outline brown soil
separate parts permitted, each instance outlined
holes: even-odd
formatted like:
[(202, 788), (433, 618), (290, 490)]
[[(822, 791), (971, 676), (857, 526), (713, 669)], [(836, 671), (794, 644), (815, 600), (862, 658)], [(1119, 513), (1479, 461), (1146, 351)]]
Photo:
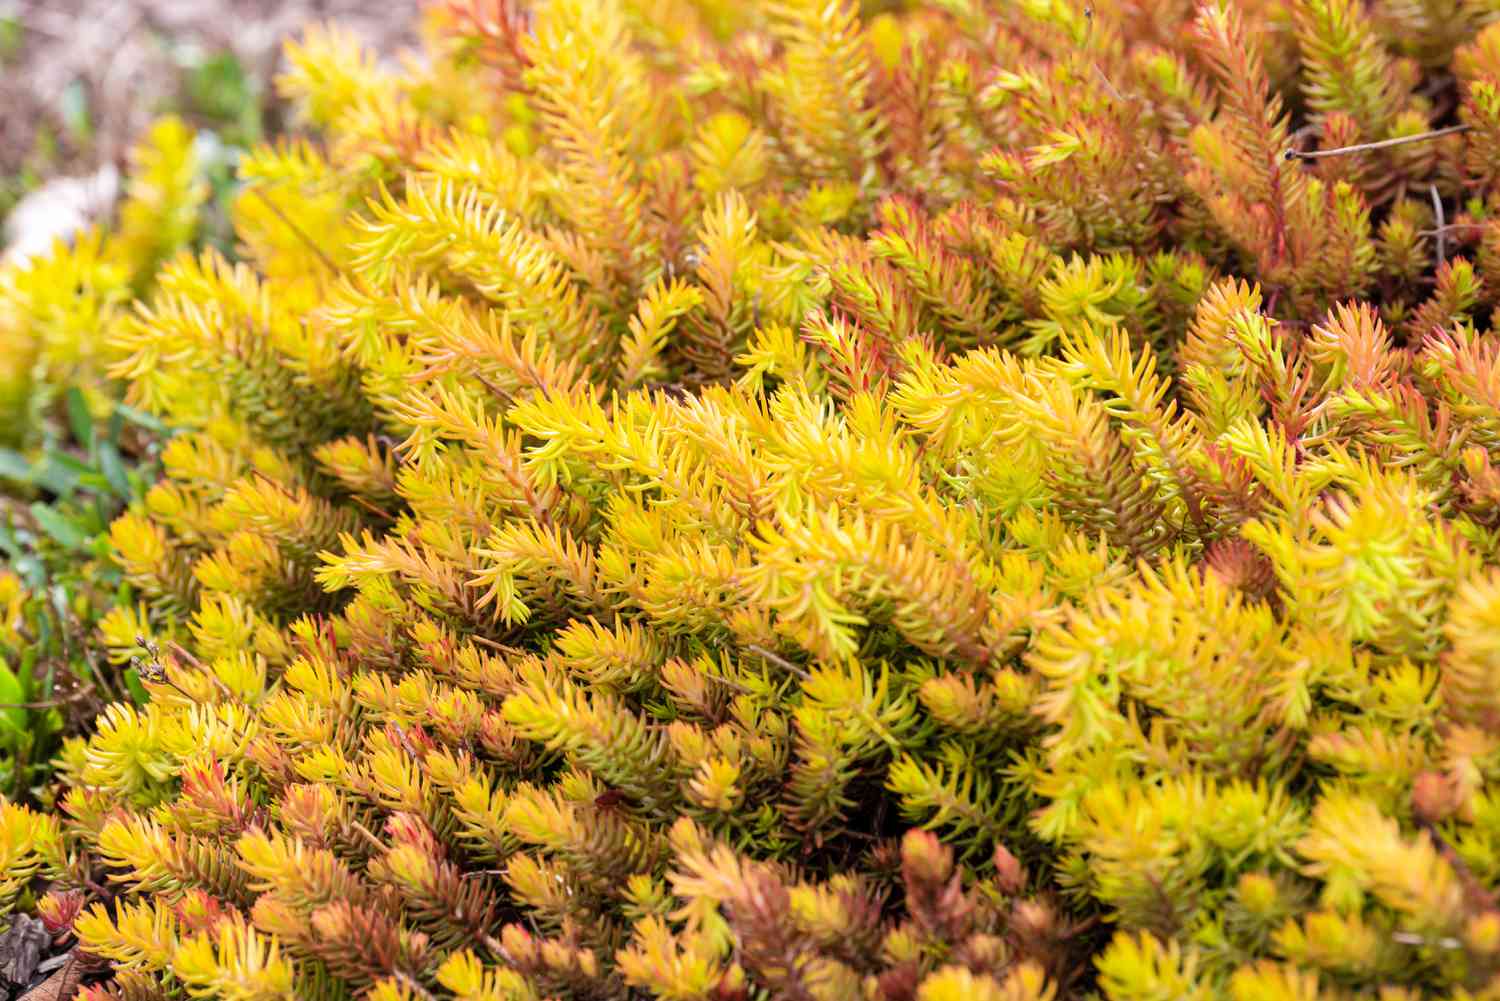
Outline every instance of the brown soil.
[[(0, 0), (0, 18), (20, 23), (21, 35), (16, 53), (0, 66), (0, 177), (14, 176), (24, 164), (34, 163), (37, 135), (46, 133), (60, 139), (58, 155), (43, 165), (47, 173), (83, 176), (108, 163), (120, 164), (132, 141), (155, 115), (181, 104), (182, 64), (197, 53), (232, 53), (269, 98), (283, 40), (311, 21), (333, 19), (357, 32), (379, 51), (390, 52), (409, 38), (419, 0)], [(68, 141), (63, 96), (71, 88), (85, 95), (93, 137), (84, 143)]]

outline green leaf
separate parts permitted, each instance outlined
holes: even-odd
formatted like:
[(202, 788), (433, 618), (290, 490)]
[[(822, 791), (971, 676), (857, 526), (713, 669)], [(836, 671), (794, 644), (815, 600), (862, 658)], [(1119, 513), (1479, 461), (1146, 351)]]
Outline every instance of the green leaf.
[(89, 452), (93, 453), (95, 438), (95, 430), (93, 418), (84, 395), (78, 387), (74, 386), (67, 390), (65, 401), (71, 427), (75, 440)]
[(80, 477), (95, 471), (90, 464), (67, 452), (53, 447), (44, 454), (47, 461), (54, 464), (60, 468)]
[(90, 540), (89, 536), (79, 528), (68, 518), (52, 507), (41, 503), (34, 503), (29, 510), (41, 528), (59, 544), (70, 550), (77, 551), (87, 548)]
[(148, 431), (159, 434), (163, 434), (167, 432), (166, 426), (154, 416), (124, 404), (117, 404), (117, 412), (126, 420)]
[(0, 742), (11, 744), (26, 732), (27, 718), (27, 711), (17, 705), (27, 701), (25, 686), (8, 665), (0, 660), (0, 704), (4, 704), (6, 708), (0, 708)]
[(37, 713), (32, 719), (30, 729), (34, 736), (40, 738), (51, 738), (55, 737), (63, 732), (66, 724), (63, 715), (55, 708), (49, 708)]
[(96, 493), (109, 494), (112, 489), (112, 484), (102, 472), (91, 471), (79, 477), (77, 486), (86, 490)]
[(75, 459), (65, 463), (61, 459), (61, 454), (54, 451), (49, 451), (38, 466), (34, 467), (31, 476), (31, 482), (56, 495), (65, 496), (69, 494), (77, 487), (81, 473), (89, 470), (84, 465), (81, 470), (72, 467), (80, 466)]
[[(73, 676), (87, 684), (95, 683), (95, 671), (87, 657), (78, 657), (70, 660), (70, 670)], [(46, 697), (51, 699), (51, 683), (49, 680), (49, 686)]]
[(224, 52), (209, 57), (191, 71), (188, 77), (188, 88), (191, 99), (200, 111), (211, 118), (233, 123), (242, 119), (246, 106), (255, 103), (254, 83), (239, 61), (232, 53)]
[[(35, 645), (31, 645), (23, 653), (21, 659), (21, 676), (27, 678), (36, 678), (35, 669), (39, 651)], [(42, 679), (39, 693), (42, 699), (49, 699), (53, 696), (55, 681), (55, 668), (50, 662)], [(37, 686), (33, 683), (31, 693), (32, 697), (38, 694)]]
[(106, 441), (100, 444), (98, 452), (99, 467), (116, 495), (122, 500), (128, 501), (132, 495), (132, 487), (118, 449), (112, 441)]
[(137, 705), (145, 705), (149, 700), (149, 694), (140, 681), (138, 671), (134, 668), (128, 668), (123, 672), (127, 689), (130, 693)]
[(35, 588), (43, 585), (46, 580), (46, 570), (41, 561), (34, 556), (28, 554), (16, 558), (11, 561), (10, 568), (23, 579), (29, 588)]
[(20, 483), (30, 483), (32, 475), (32, 464), (19, 453), (7, 448), (0, 448), (0, 477)]
[(22, 23), (17, 16), (9, 15), (0, 18), (0, 63), (8, 63), (20, 54), (23, 46), (24, 34)]
[(92, 137), (94, 129), (88, 95), (82, 81), (74, 79), (65, 87), (59, 100), (60, 116), (66, 129), (78, 140), (87, 140)]

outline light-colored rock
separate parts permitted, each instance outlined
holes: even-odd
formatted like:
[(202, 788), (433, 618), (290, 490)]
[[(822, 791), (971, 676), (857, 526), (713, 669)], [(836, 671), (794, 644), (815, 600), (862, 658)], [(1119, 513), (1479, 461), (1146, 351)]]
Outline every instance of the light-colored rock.
[(120, 191), (120, 172), (110, 163), (89, 176), (78, 178), (55, 178), (23, 197), (6, 219), (4, 263), (13, 263), (44, 253), (60, 238), (66, 240), (109, 213)]

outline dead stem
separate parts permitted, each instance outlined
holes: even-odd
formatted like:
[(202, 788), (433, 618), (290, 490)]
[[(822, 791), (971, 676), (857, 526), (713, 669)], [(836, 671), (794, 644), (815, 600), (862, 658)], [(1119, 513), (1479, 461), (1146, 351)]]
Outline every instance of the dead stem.
[(1387, 148), (1443, 137), (1468, 131), (1471, 127), (1467, 124), (1461, 124), (1419, 134), (1325, 150), (1309, 151), (1287, 150), (1285, 154), (1286, 159), (1317, 159)]

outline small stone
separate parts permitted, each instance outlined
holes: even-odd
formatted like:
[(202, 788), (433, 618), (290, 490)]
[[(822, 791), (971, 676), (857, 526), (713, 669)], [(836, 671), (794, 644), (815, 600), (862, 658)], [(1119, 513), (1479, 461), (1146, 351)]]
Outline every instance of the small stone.
[(16, 916), (9, 929), (0, 935), (0, 982), (13, 986), (23, 986), (29, 983), (36, 971), (44, 951), (50, 943), (51, 938), (41, 921), (28, 915), (21, 914)]

